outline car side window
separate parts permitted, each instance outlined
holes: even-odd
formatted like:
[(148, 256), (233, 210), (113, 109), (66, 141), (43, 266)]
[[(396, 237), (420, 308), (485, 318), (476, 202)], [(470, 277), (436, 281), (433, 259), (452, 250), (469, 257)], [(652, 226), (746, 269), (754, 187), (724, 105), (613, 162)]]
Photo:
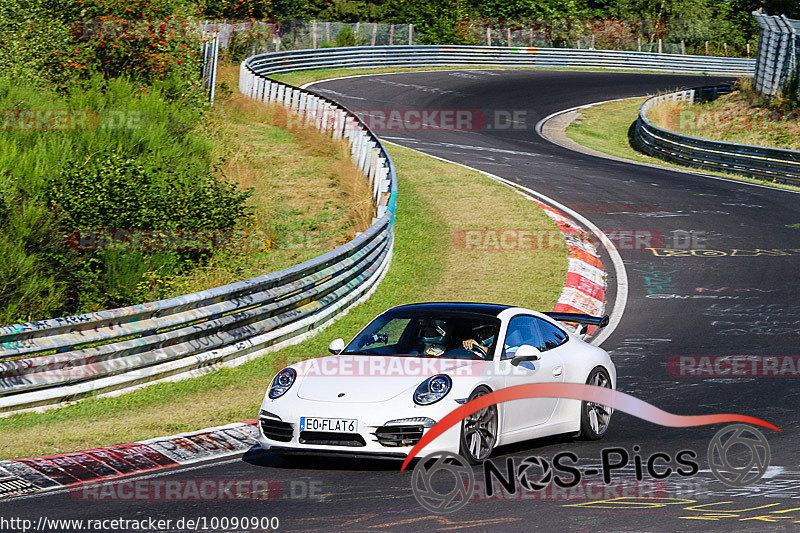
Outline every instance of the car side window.
[(395, 318), (384, 324), (375, 330), (371, 334), (363, 336), (359, 343), (358, 349), (371, 349), (380, 348), (388, 346), (396, 346), (400, 341), (410, 322), (410, 318)]
[(542, 351), (551, 349), (559, 346), (568, 340), (568, 335), (563, 331), (545, 320), (537, 319), (543, 340), (543, 344)]
[(537, 324), (537, 320), (534, 316), (517, 316), (511, 319), (508, 326), (501, 359), (512, 359), (520, 346), (527, 344), (541, 349), (542, 343), (542, 339)]

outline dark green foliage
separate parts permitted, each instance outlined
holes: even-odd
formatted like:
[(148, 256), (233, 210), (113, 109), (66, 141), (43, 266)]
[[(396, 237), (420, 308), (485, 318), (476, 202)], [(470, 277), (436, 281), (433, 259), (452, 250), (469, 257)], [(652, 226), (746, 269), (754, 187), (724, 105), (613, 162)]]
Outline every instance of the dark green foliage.
[(196, 175), (191, 167), (160, 167), (148, 159), (159, 155), (150, 153), (135, 159), (111, 152), (94, 155), (86, 165), (69, 164), (59, 176), (51, 180), (47, 189), (48, 199), (53, 208), (64, 213), (65, 222), (73, 229), (115, 228), (120, 229), (228, 229), (246, 215), (244, 204), (252, 191), (239, 192), (234, 185), (222, 181), (209, 174)]
[[(155, 20), (153, 27), (193, 13), (196, 7), (182, 0), (144, 0), (138, 3), (92, 0), (6, 0), (0, 3), (0, 27), (5, 37), (0, 43), (0, 108), (3, 120), (0, 132), (0, 290), (0, 324), (39, 319), (137, 303), (143, 276), (165, 278), (188, 271), (209, 257), (210, 251), (165, 250), (77, 250), (73, 243), (77, 229), (226, 229), (247, 221), (246, 201), (250, 194), (223, 180), (212, 166), (209, 143), (196, 133), (206, 107), (205, 96), (199, 82), (199, 36), (188, 33), (175, 40), (159, 34), (120, 39), (118, 34), (93, 35), (85, 32), (87, 21), (105, 18)], [(14, 124), (15, 110), (73, 110), (88, 117), (79, 128), (66, 130), (22, 129)]]
[[(239, 191), (236, 187), (209, 174), (195, 174), (195, 169), (188, 165), (167, 168), (159, 166), (152, 160), (159, 154), (147, 153), (136, 159), (112, 152), (95, 155), (86, 165), (70, 163), (60, 175), (50, 180), (46, 189), (48, 203), (61, 218), (64, 232), (74, 236), (79, 230), (95, 230), (97, 235), (110, 230), (153, 231), (230, 229), (247, 215), (245, 203), (252, 191)], [(146, 272), (158, 272), (161, 277), (177, 274), (208, 257), (211, 251), (193, 250), (154, 250), (118, 249), (100, 246), (98, 250), (82, 250), (80, 275), (72, 278), (77, 307), (84, 310), (129, 304), (135, 301), (137, 285)]]
[(64, 274), (77, 265), (76, 255), (68, 247), (54, 214), (41, 203), (18, 191), (14, 192), (4, 191), (4, 201), (0, 206), (0, 301), (0, 322), (7, 323), (38, 318), (63, 309), (63, 301), (69, 293), (69, 287), (64, 281)]
[(783, 91), (784, 98), (786, 99), (786, 107), (796, 109), (800, 108), (800, 66), (799, 64), (789, 76), (785, 84)]
[(357, 46), (356, 38), (349, 26), (343, 26), (336, 36), (335, 41), (335, 46), (340, 47)]
[(273, 11), (271, 2), (267, 0), (204, 0), (200, 2), (203, 18), (229, 18), (238, 19), (253, 18), (258, 19), (269, 17)]

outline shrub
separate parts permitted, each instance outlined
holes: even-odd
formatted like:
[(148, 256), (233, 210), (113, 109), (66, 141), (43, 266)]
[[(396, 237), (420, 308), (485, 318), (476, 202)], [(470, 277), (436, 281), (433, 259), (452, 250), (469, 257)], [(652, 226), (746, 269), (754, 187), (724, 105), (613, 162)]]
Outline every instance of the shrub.
[(76, 255), (68, 247), (59, 229), (59, 225), (55, 215), (36, 199), (18, 192), (12, 193), (5, 191), (3, 195), (4, 201), (0, 206), (0, 301), (0, 324), (14, 323), (52, 316), (64, 309), (64, 302), (70, 296), (69, 272), (78, 265)]
[(232, 18), (236, 19), (249, 18), (264, 18), (270, 14), (272, 2), (263, 0), (205, 0), (200, 2), (203, 18)]
[(340, 47), (356, 46), (357, 44), (356, 37), (352, 30), (349, 26), (345, 25), (341, 29), (338, 33), (335, 39), (335, 46)]
[[(75, 243), (75, 232), (81, 230), (127, 230), (230, 229), (249, 214), (245, 203), (253, 191), (239, 191), (235, 186), (208, 173), (197, 175), (191, 165), (167, 168), (156, 165), (153, 160), (158, 154), (148, 154), (149, 158), (130, 158), (109, 149), (91, 158), (86, 164), (69, 163), (59, 175), (49, 180), (46, 189), (47, 199), (52, 209), (62, 220), (62, 232), (65, 240), (70, 236)], [(157, 272), (162, 276), (175, 275), (209, 256), (211, 252), (199, 250), (122, 250), (112, 249), (85, 250), (81, 256), (79, 273), (74, 278), (76, 307), (82, 311), (132, 304), (141, 292), (137, 287), (147, 272)]]
[[(212, 165), (211, 142), (198, 133), (207, 100), (200, 82), (199, 33), (190, 31), (168, 34), (191, 15), (200, 15), (197, 5), (183, 0), (144, 0), (135, 3), (116, 0), (4, 0), (0, 5), (0, 106), (4, 120), (0, 135), (0, 289), (0, 323), (11, 323), (135, 303), (140, 298), (160, 297), (176, 287), (163, 281), (194, 267), (210, 255), (209, 251), (98, 250), (80, 253), (69, 245), (73, 231), (83, 229), (227, 229), (246, 221), (249, 191), (242, 191), (226, 181)], [(89, 117), (89, 127), (73, 130), (22, 129), (14, 122), (15, 110), (77, 110)], [(236, 2), (216, 0), (207, 4), (210, 16), (247, 17), (263, 15), (263, 0)], [(118, 21), (154, 20), (147, 32), (124, 34), (126, 24)]]

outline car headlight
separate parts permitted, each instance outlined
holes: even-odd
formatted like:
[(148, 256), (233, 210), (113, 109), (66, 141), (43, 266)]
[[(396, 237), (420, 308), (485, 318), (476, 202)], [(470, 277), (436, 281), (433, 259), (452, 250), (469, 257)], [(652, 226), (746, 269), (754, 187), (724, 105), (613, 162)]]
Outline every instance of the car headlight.
[(285, 368), (278, 373), (272, 381), (268, 394), (269, 399), (275, 399), (281, 396), (291, 387), (295, 380), (297, 375), (296, 371), (291, 368)]
[(419, 405), (430, 405), (442, 399), (450, 391), (452, 384), (451, 377), (441, 374), (429, 378), (419, 385), (415, 391), (413, 397), (415, 403)]

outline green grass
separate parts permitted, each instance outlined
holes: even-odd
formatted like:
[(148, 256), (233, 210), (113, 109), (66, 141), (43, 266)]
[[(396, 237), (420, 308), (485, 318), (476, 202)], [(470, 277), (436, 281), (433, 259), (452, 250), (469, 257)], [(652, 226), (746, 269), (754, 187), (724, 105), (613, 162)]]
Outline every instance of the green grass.
[(572, 122), (566, 129), (567, 136), (576, 142), (580, 144), (613, 156), (651, 163), (659, 161), (633, 149), (629, 143), (629, 134), (631, 126), (635, 121), (640, 107), (646, 98), (637, 98), (603, 104), (589, 108), (580, 111), (581, 117)]
[[(351, 162), (348, 144), (291, 121), (284, 107), (277, 105), (265, 105), (238, 94), (221, 95), (204, 124), (204, 136), (209, 139), (215, 159), (224, 161), (220, 170), (243, 189), (252, 188), (256, 193), (248, 200), (254, 213), (246, 229), (255, 230), (260, 238), (254, 239), (255, 244), (266, 243), (266, 248), (256, 247), (215, 253), (208, 262), (177, 278), (168, 297), (194, 292), (254, 277), (286, 268), (326, 252), (355, 237), (355, 233), (368, 227), (374, 214), (370, 189)], [(231, 86), (237, 86), (238, 66), (226, 65), (219, 70), (220, 80)]]
[(763, 99), (753, 89), (737, 91), (720, 97), (713, 101), (691, 104), (683, 102), (667, 102), (653, 107), (647, 117), (658, 126), (685, 135), (720, 141), (759, 146), (767, 146), (790, 150), (800, 150), (800, 110), (785, 109), (781, 110), (765, 107)]
[[(124, 186), (112, 187), (114, 194), (87, 190), (89, 187), (63, 187), (69, 193), (60, 198), (48, 197), (59, 188), (53, 185), (68, 176), (93, 176), (96, 171), (113, 171), (111, 154), (135, 160), (139, 176), (147, 175), (149, 183), (160, 190), (167, 190), (166, 183), (185, 178), (189, 186), (201, 183), (197, 178), (206, 176), (212, 163), (209, 141), (191, 132), (202, 119), (202, 109), (171, 96), (169, 84), (154, 85), (144, 89), (127, 80), (94, 77), (84, 85), (59, 92), (38, 87), (31, 79), (0, 80), (0, 107), (3, 111), (3, 127), (0, 133), (0, 254), (4, 259), (0, 268), (0, 323), (6, 324), (56, 317), (137, 302), (124, 300), (133, 292), (136, 281), (125, 286), (130, 279), (93, 254), (76, 254), (66, 245), (68, 232), (82, 228), (77, 221), (85, 210), (69, 211), (63, 197), (81, 197), (104, 207), (103, 213), (114, 211), (127, 214), (126, 224), (118, 226), (97, 221), (97, 225), (118, 228), (139, 228), (147, 209), (139, 200), (111, 200), (115, 194), (128, 194)], [(16, 122), (14, 110), (71, 110), (78, 119), (73, 123), (74, 129), (23, 128), (24, 121)], [(147, 261), (132, 261), (123, 268), (126, 273), (148, 268)], [(170, 214), (164, 209), (153, 209), (157, 229)], [(170, 270), (175, 262), (167, 260), (150, 262)], [(185, 196), (174, 192), (173, 205), (180, 205)]]
[(199, 169), (208, 167), (212, 160), (208, 156), (209, 146), (205, 139), (189, 133), (199, 121), (203, 111), (170, 98), (165, 87), (153, 86), (145, 90), (126, 80), (93, 78), (88, 87), (74, 88), (65, 93), (43, 90), (31, 83), (0, 80), (0, 109), (49, 109), (85, 111), (85, 122), (75, 121), (76, 130), (35, 131), (15, 130), (3, 131), (0, 137), (0, 168), (9, 170), (0, 175), (0, 187), (15, 179), (24, 181), (27, 186), (35, 188), (43, 185), (46, 179), (59, 172), (71, 161), (82, 163), (103, 148), (109, 147), (127, 155), (138, 155), (150, 153), (166, 164), (173, 165), (189, 159)]
[[(604, 153), (613, 156), (637, 162), (646, 163), (672, 169), (687, 170), (688, 167), (668, 162), (646, 155), (633, 148), (630, 143), (630, 131), (637, 118), (639, 108), (646, 98), (636, 98), (597, 105), (580, 111), (581, 118), (572, 122), (566, 129), (566, 135), (579, 144)], [(707, 174), (748, 182), (792, 190), (800, 190), (800, 187), (751, 178), (727, 173), (694, 169)]]
[[(454, 245), (454, 234), (463, 229), (513, 228), (549, 233), (558, 231), (554, 223), (534, 204), (508, 188), (476, 172), (439, 161), (409, 149), (389, 147), (398, 170), (399, 194), (394, 255), (389, 272), (370, 300), (357, 307), (320, 334), (301, 343), (231, 369), (223, 369), (203, 376), (175, 383), (156, 384), (128, 394), (110, 398), (89, 398), (73, 405), (40, 413), (24, 413), (0, 420), (0, 455), (3, 459), (52, 454), (148, 438), (254, 418), (272, 374), (288, 362), (326, 354), (327, 343), (335, 337), (351, 338), (364, 324), (389, 306), (436, 299), (497, 302), (548, 310), (553, 308), (565, 280), (568, 254), (564, 246), (531, 251), (465, 251)], [(487, 217), (486, 206), (504, 206)]]

